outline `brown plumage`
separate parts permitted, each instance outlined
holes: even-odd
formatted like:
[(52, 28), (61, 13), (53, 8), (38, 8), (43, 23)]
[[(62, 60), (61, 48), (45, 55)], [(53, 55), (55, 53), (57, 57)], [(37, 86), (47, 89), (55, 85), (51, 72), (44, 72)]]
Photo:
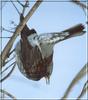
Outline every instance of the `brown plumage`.
[(21, 46), (21, 60), (23, 64), (23, 67), (26, 73), (27, 77), (32, 79), (35, 80), (39, 80), (43, 77), (48, 77), (49, 73), (50, 74), (47, 70), (48, 67), (52, 61), (53, 55), (50, 55), (49, 57), (42, 59), (42, 57), (41, 52), (40, 52), (38, 47), (37, 46), (33, 48), (30, 44), (27, 39), (27, 38), (26, 36), (24, 40), (22, 37)]

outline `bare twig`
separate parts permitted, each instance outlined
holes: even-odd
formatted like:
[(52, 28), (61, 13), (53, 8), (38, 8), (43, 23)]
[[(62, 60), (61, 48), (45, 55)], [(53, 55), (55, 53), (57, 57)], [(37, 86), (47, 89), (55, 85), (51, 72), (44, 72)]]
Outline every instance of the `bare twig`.
[(24, 13), (27, 6), (28, 8), (28, 2), (30, 1), (26, 0), (24, 5), (23, 8), (22, 14), (24, 15)]
[(14, 56), (9, 60), (4, 63), (6, 64), (15, 58), (15, 56)]
[(15, 5), (12, 0), (10, 0), (13, 5), (20, 16), (20, 12), (19, 11)]
[(13, 33), (13, 31), (11, 31), (2, 27), (1, 26), (0, 30), (8, 32)]
[(84, 4), (80, 1), (76, 0), (72, 0), (72, 2), (76, 4), (85, 9), (88, 9), (88, 6)]
[(18, 0), (16, 1), (23, 7), (25, 6)]
[(13, 65), (17, 62), (14, 62), (11, 64), (2, 71), (1, 72), (0, 74), (2, 74), (7, 70)]
[(20, 23), (19, 24), (14, 33), (12, 37), (8, 42), (1, 54), (0, 57), (1, 58), (0, 61), (1, 59), (0, 64), (0, 68), (2, 68), (3, 64), (4, 66), (5, 61), (7, 58), (7, 56), (10, 51), (15, 40), (20, 33), (23, 28), (27, 22), (36, 10), (39, 6), (41, 4), (42, 0), (37, 0), (33, 7), (31, 9), (26, 16), (22, 22)]
[[(17, 25), (14, 27), (10, 27), (10, 30), (15, 30)], [(14, 33), (13, 31), (12, 33)]]
[[(6, 95), (14, 100), (16, 100), (16, 98), (11, 94), (4, 90), (0, 89), (1, 94), (4, 93), (2, 94)], [(0, 98), (3, 100), (6, 98)]]
[(86, 64), (85, 65), (78, 73), (72, 81), (64, 94), (64, 97), (63, 95), (62, 99), (67, 98), (67, 97), (69, 94), (74, 85), (83, 77), (88, 73), (88, 63)]
[[(8, 78), (12, 73), (13, 72), (16, 65), (16, 62), (15, 62), (11, 64), (13, 64), (14, 64), (11, 70), (5, 77), (0, 80), (0, 82), (2, 82)], [(9, 65), (11, 66), (13, 65)]]
[(78, 100), (80, 100), (80, 97), (81, 99), (83, 95), (88, 92), (88, 80), (87, 80), (83, 87), (83, 88), (80, 94), (77, 99)]
[(87, 15), (86, 10), (88, 10), (88, 6), (85, 4), (83, 4), (80, 0), (71, 0), (71, 1), (82, 8), (86, 16), (86, 13)]
[(7, 55), (9, 56), (16, 50), (14, 49)]

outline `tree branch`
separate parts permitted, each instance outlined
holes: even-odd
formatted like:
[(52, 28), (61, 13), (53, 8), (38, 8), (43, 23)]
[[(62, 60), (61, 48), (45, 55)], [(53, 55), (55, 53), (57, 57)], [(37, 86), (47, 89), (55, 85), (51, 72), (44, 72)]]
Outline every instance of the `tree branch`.
[(1, 26), (0, 30), (3, 31), (9, 32), (12, 33), (14, 32), (7, 29), (5, 29), (5, 28)]
[(29, 2), (30, 1), (26, 0), (24, 5), (23, 8), (22, 14), (24, 15), (26, 8), (27, 6), (28, 8), (28, 4)]
[[(0, 89), (1, 95), (3, 92), (3, 94), (8, 96), (14, 100), (16, 100), (16, 98), (11, 94), (4, 90)], [(0, 99), (6, 99), (4, 98), (0, 97), (2, 98)]]
[(64, 97), (63, 95), (62, 99), (67, 98), (67, 97), (69, 94), (74, 85), (82, 78), (84, 77), (84, 74), (85, 76), (88, 72), (88, 63), (86, 64), (85, 65), (79, 72), (72, 81), (64, 94)]
[(87, 5), (83, 3), (79, 0), (71, 0), (72, 2), (73, 3), (77, 5), (81, 8), (82, 8), (82, 9), (84, 12), (86, 16), (87, 12), (86, 12), (88, 9), (88, 5)]
[[(7, 79), (12, 73), (14, 70), (16, 65), (16, 62), (13, 62), (10, 66), (7, 67), (3, 72), (6, 71), (9, 67), (12, 66), (12, 68), (9, 73), (0, 80), (0, 82), (2, 82)], [(12, 65), (13, 65), (13, 66)], [(2, 75), (2, 74), (1, 75)]]
[(78, 100), (80, 100), (85, 93), (87, 93), (88, 89), (88, 80), (87, 80), (83, 87), (83, 88), (80, 94), (77, 99)]
[(20, 12), (19, 11), (15, 5), (12, 0), (10, 0), (13, 5), (20, 16)]
[(37, 0), (33, 7), (31, 9), (26, 16), (22, 22), (20, 23), (19, 24), (14, 33), (10, 40), (8, 42), (4, 49), (1, 53), (0, 58), (0, 70), (2, 68), (4, 64), (6, 59), (7, 59), (7, 56), (10, 51), (15, 40), (17, 36), (18, 36), (25, 25), (30, 18), (39, 6), (41, 4), (42, 0)]
[(79, 1), (75, 0), (72, 0), (72, 2), (78, 5), (83, 8), (88, 9), (88, 6)]

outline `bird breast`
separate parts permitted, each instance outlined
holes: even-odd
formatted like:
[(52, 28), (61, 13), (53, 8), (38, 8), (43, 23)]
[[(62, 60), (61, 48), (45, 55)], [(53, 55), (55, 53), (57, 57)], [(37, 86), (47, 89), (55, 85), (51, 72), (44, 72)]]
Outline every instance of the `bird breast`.
[(43, 77), (49, 77), (51, 75), (53, 66), (53, 60), (52, 62), (53, 56), (53, 54), (51, 46), (50, 45), (50, 49), (49, 46), (45, 46), (45, 48), (43, 45), (41, 46), (43, 55), (44, 55), (44, 59), (42, 59), (41, 53), (38, 48), (37, 46), (32, 47), (31, 49), (27, 47), (29, 46), (27, 45), (22, 45), (21, 41), (19, 41), (16, 46), (16, 47), (17, 63), (18, 67), (22, 73), (24, 75), (28, 78), (34, 80), (39, 80)]

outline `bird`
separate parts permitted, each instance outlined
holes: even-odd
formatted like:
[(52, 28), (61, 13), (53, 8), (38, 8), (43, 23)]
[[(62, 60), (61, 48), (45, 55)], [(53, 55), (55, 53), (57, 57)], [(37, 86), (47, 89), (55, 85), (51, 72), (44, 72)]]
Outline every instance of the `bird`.
[[(27, 78), (34, 81), (38, 81), (44, 77), (46, 79), (46, 83), (49, 83), (50, 81), (50, 77), (52, 73), (53, 69), (53, 60), (54, 48), (55, 44), (56, 44), (64, 40), (69, 39), (72, 37), (80, 36), (84, 34), (85, 33), (84, 28), (85, 28), (83, 24), (77, 24), (77, 25), (60, 32), (45, 33), (38, 35), (35, 29), (29, 29), (27, 25), (28, 24), (26, 24), (21, 32), (21, 38), (16, 45), (15, 49), (16, 57), (16, 61), (19, 69), (22, 74)], [(21, 22), (24, 18), (23, 15), (21, 15)]]

